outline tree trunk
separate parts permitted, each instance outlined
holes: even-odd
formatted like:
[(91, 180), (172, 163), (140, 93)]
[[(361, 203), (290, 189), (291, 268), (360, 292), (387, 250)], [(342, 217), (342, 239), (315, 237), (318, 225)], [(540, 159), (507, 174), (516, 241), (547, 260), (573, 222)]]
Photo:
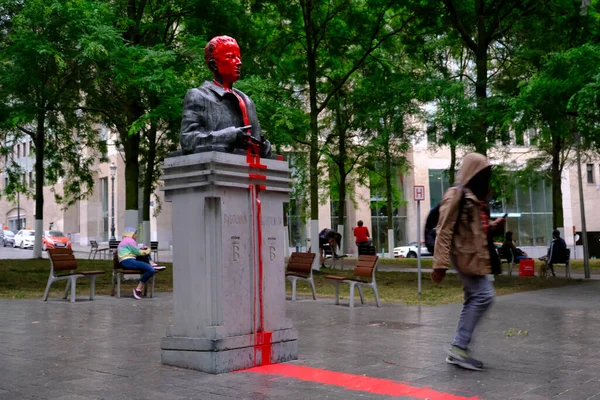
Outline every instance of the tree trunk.
[(336, 110), (336, 122), (338, 133), (339, 142), (338, 143), (338, 154), (336, 164), (338, 168), (339, 178), (338, 225), (345, 225), (344, 218), (346, 210), (345, 207), (347, 176), (346, 165), (347, 154), (346, 137), (346, 128), (343, 124), (342, 118), (339, 107)]
[(42, 237), (44, 210), (44, 195), (43, 191), (44, 187), (44, 179), (45, 135), (45, 119), (46, 115), (45, 110), (39, 112), (37, 119), (36, 135), (34, 140), (36, 149), (35, 176), (35, 184), (36, 190), (35, 199), (35, 237), (33, 253), (33, 258), (42, 258)]
[[(137, 213), (139, 202), (139, 150), (140, 138), (138, 134), (132, 135), (128, 135), (127, 129), (126, 131), (121, 133), (121, 138), (125, 155), (125, 208), (126, 212), (135, 210)], [(138, 228), (136, 226), (132, 228)]]
[(386, 191), (387, 219), (387, 225), (388, 229), (393, 229), (393, 203), (392, 180), (392, 163), (389, 142), (389, 134), (386, 133), (388, 140), (388, 144), (384, 148), (384, 153), (385, 157), (384, 164), (385, 171), (384, 171)]
[(457, 147), (456, 144), (452, 143), (450, 145), (450, 165), (448, 171), (448, 177), (450, 186), (452, 186), (455, 184), (456, 168), (456, 151)]
[[(157, 127), (156, 122), (152, 121), (150, 127), (148, 134), (148, 150), (146, 172), (144, 179), (142, 207), (142, 220), (144, 224), (144, 227), (149, 226), (150, 217), (150, 205), (152, 193), (153, 191), (152, 184), (154, 180), (154, 171), (156, 160), (156, 149)], [(144, 244), (145, 242), (148, 246), (150, 242), (150, 232), (144, 229), (143, 236)]]
[(479, 43), (475, 56), (476, 56), (476, 79), (475, 90), (478, 113), (478, 128), (475, 133), (473, 140), (476, 152), (486, 155), (487, 153), (487, 143), (486, 141), (487, 133), (486, 110), (488, 70), (487, 59), (488, 61), (487, 50), (487, 46), (484, 46), (481, 37)]
[(562, 200), (562, 187), (561, 189), (562, 175), (561, 161), (562, 143), (561, 138), (557, 135), (553, 135), (552, 140), (552, 166), (551, 170), (552, 192), (552, 214), (553, 228), (564, 227), (563, 205)]
[(312, 0), (305, 0), (301, 2), (303, 10), (303, 18), (306, 38), (307, 58), (309, 93), (310, 121), (310, 155), (309, 159), (310, 179), (310, 198), (311, 202), (310, 213), (311, 220), (318, 221), (319, 200), (318, 202), (318, 187), (319, 137), (318, 116), (319, 112), (317, 98), (317, 77), (316, 54), (313, 20), (312, 19)]

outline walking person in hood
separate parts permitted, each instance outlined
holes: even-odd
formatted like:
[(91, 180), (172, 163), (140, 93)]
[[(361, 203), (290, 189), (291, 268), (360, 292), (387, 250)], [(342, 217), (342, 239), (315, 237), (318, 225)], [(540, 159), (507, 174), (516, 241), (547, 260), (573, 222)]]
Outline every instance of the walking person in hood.
[(459, 318), (455, 339), (448, 351), (447, 362), (470, 370), (483, 370), (483, 363), (471, 357), (468, 348), (478, 322), (492, 304), (495, 294), (493, 284), (486, 275), (500, 272), (500, 262), (493, 245), (492, 234), (504, 225), (503, 217), (491, 222), (487, 200), (490, 192), (491, 166), (485, 156), (473, 152), (463, 159), (458, 178), (459, 185), (448, 190), (442, 200), (435, 244), (432, 279), (436, 283), (441, 283), (449, 266), (453, 265), (463, 284), (465, 302)]

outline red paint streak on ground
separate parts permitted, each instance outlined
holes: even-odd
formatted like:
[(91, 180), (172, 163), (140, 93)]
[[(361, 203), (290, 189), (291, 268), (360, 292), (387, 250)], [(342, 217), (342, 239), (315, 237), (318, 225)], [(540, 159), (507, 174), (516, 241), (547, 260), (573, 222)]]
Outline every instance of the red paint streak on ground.
[(330, 371), (316, 368), (286, 364), (275, 364), (238, 371), (240, 372), (249, 372), (267, 375), (276, 375), (301, 380), (342, 387), (348, 390), (359, 391), (386, 396), (408, 396), (419, 399), (442, 400), (478, 400), (478, 397), (465, 397), (437, 391), (432, 389), (416, 387), (405, 383), (390, 380)]

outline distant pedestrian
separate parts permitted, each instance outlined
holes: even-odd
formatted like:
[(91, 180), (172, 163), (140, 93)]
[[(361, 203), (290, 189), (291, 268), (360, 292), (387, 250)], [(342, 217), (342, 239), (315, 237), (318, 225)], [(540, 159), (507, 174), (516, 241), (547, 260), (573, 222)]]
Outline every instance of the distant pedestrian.
[(483, 363), (471, 357), (468, 348), (475, 328), (481, 318), (492, 304), (495, 294), (493, 285), (486, 275), (499, 272), (500, 262), (493, 244), (492, 234), (505, 223), (503, 217), (491, 222), (487, 200), (490, 189), (491, 167), (486, 157), (480, 154), (473, 153), (466, 156), (463, 160), (458, 179), (460, 185), (449, 189), (444, 195), (442, 200), (435, 244), (432, 280), (439, 284), (444, 278), (449, 265), (453, 265), (462, 281), (465, 301), (459, 319), (455, 338), (448, 351), (447, 362), (470, 370), (483, 370)]
[(369, 231), (367, 227), (363, 226), (363, 222), (364, 221), (360, 220), (357, 223), (357, 227), (354, 228), (354, 233), (356, 245), (359, 246), (369, 245), (370, 241), (370, 236)]

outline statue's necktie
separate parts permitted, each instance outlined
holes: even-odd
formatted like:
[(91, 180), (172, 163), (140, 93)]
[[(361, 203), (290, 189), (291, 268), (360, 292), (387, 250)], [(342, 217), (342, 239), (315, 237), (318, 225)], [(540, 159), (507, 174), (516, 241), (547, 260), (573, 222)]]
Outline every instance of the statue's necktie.
[[(233, 94), (237, 99), (241, 110), (244, 123), (245, 126), (251, 125), (248, 116), (246, 104), (245, 100), (238, 94), (232, 89), (229, 89), (225, 87), (215, 80), (214, 83), (216, 85), (223, 88), (226, 91)], [(248, 129), (247, 132), (248, 135), (251, 135), (251, 129)]]

